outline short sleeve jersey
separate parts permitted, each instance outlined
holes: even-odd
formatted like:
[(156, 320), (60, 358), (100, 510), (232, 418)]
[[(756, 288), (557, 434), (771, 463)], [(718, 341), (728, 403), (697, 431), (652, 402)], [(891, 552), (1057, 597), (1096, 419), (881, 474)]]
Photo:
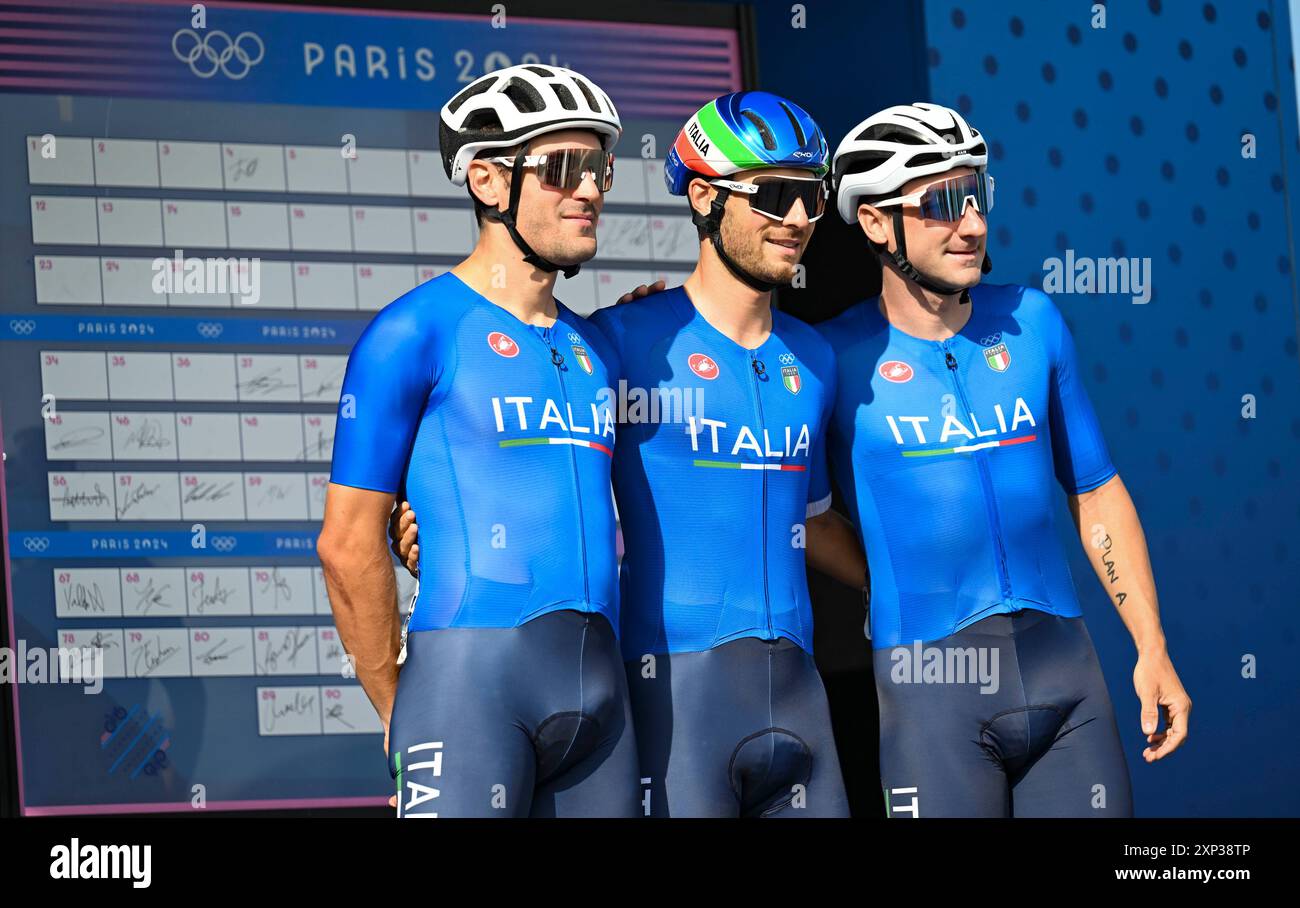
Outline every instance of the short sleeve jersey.
[(619, 628), (614, 513), (610, 485), (616, 424), (608, 390), (619, 363), (603, 334), (559, 303), (557, 321), (549, 328), (527, 325), (448, 273), (415, 288), (383, 309), (370, 323), (350, 354), (336, 422), (331, 482), (394, 494), (402, 489), (418, 515), (421, 532), (419, 594), (408, 625), (413, 631), (452, 627), (511, 627), (560, 608), (603, 613)]
[(868, 555), (871, 583), (871, 630), (875, 648), (943, 638), (989, 615), (1031, 608), (1071, 618), (1082, 614), (1054, 521), (1053, 478), (1070, 494), (1086, 492), (1107, 482), (1115, 473), (1091, 403), (1081, 381), (1072, 338), (1059, 311), (1044, 293), (1027, 287), (979, 285), (971, 290), (971, 318), (956, 336), (940, 342), (911, 337), (887, 323), (874, 297), (817, 326), (837, 351), (838, 394), (828, 436), (832, 467)]
[(745, 349), (702, 318), (683, 288), (675, 288), (638, 301), (600, 310), (591, 318), (609, 337), (621, 362), (619, 443), (615, 451), (614, 479), (626, 550), (621, 571), (623, 652), (627, 660), (649, 653), (702, 651), (740, 637), (787, 638), (811, 652), (812, 618), (805, 572), (805, 519), (829, 507), (830, 493), (823, 441), (836, 381), (831, 348), (810, 326), (776, 310), (770, 335), (757, 349)]

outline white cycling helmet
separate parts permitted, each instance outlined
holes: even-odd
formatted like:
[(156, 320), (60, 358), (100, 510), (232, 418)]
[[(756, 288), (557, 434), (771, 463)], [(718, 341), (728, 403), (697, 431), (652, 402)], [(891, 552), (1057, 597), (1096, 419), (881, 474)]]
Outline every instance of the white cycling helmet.
[(984, 138), (955, 110), (936, 104), (919, 102), (887, 108), (869, 117), (850, 130), (834, 153), (832, 171), (839, 215), (849, 224), (856, 224), (859, 199), (888, 195), (914, 178), (945, 172), (960, 167), (987, 168), (988, 152)]
[(522, 64), (494, 71), (473, 82), (445, 104), (440, 113), (440, 150), (448, 177), (454, 185), (465, 186), (469, 162), (483, 149), (515, 146), (543, 133), (565, 129), (590, 129), (599, 134), (605, 151), (610, 151), (621, 135), (621, 124), (616, 108), (605, 93), (587, 78), (572, 70), (555, 66)]

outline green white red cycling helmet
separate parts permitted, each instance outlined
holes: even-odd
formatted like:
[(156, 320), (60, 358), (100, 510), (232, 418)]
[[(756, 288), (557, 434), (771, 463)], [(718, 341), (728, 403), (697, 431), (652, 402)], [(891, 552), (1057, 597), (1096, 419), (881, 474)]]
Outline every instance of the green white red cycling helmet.
[[(893, 194), (908, 181), (968, 166), (983, 174), (987, 170), (988, 150), (984, 137), (956, 111), (941, 105), (919, 102), (909, 105), (892, 106), (873, 115), (853, 127), (837, 147), (832, 164), (832, 179), (837, 195), (837, 209), (845, 223), (856, 224), (859, 204)], [(889, 257), (902, 273), (923, 287), (946, 295), (961, 289), (935, 281), (918, 272), (906, 256), (901, 206), (892, 208), (896, 248), (892, 253), (883, 245), (871, 244), (879, 254)], [(982, 270), (987, 273), (991, 266), (986, 252)], [(963, 292), (962, 303), (970, 298)]]
[[(690, 118), (679, 133), (665, 161), (665, 181), (670, 194), (685, 195), (692, 180), (699, 178), (708, 182), (751, 170), (775, 168), (794, 168), (809, 171), (812, 178), (820, 182), (828, 172), (829, 148), (822, 132), (807, 112), (792, 102), (764, 91), (741, 91), (722, 96), (704, 105)], [(692, 219), (702, 236), (708, 236), (720, 259), (738, 279), (754, 288), (764, 292), (776, 286), (741, 269), (723, 249), (719, 231), (726, 201), (732, 190), (715, 185), (717, 192), (708, 214), (692, 211)]]

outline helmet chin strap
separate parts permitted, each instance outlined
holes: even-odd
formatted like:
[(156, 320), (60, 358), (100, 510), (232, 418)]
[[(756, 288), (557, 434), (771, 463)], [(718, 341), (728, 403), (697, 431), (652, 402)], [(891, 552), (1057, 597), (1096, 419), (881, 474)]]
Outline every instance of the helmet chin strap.
[(719, 258), (736, 278), (750, 287), (760, 292), (767, 292), (782, 284), (762, 280), (741, 268), (724, 249), (720, 235), (720, 226), (724, 211), (726, 201), (732, 191), (724, 187), (717, 187), (717, 192), (707, 215), (702, 215), (692, 207), (692, 223), (699, 229), (704, 231)]
[[(905, 234), (901, 209), (894, 208), (892, 220), (896, 243), (894, 251), (889, 251), (886, 245), (871, 243), (872, 248), (878, 253), (888, 257), (902, 274), (923, 288), (941, 295), (961, 294), (959, 304), (970, 304), (969, 288), (944, 283), (933, 279), (923, 274), (911, 263), (906, 254)], [(983, 275), (991, 271), (991, 261), (986, 251), (981, 268)]]
[(518, 231), (516, 220), (523, 176), (522, 166), (525, 158), (525, 151), (521, 150), (513, 163), (510, 195), (507, 210), (487, 210), (485, 216), (504, 225), (513, 241), (523, 254), (523, 261), (547, 273), (562, 272), (566, 278), (571, 278), (580, 271), (580, 264), (562, 266), (545, 259), (533, 250)]

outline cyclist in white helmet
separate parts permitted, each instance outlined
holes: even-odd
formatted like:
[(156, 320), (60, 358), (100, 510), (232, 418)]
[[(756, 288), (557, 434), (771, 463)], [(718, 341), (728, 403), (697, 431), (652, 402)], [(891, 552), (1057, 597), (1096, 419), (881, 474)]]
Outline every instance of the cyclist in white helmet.
[[(481, 227), (473, 253), (449, 272), (400, 297), (374, 318), (350, 354), (339, 411), (323, 530), (318, 545), (335, 620), (362, 685), (384, 723), (399, 816), (631, 816), (639, 814), (639, 779), (625, 674), (616, 638), (618, 569), (610, 481), (616, 414), (603, 392), (618, 374), (618, 357), (601, 332), (553, 298), (557, 270), (571, 274), (596, 253), (596, 221), (613, 178), (611, 150), (622, 128), (607, 95), (582, 75), (559, 67), (524, 65), (493, 72), (464, 88), (442, 109), (440, 136), (444, 166), (453, 184), (468, 187)], [(403, 628), (398, 627), (394, 577), (384, 535), (396, 500), (409, 500), (433, 527), (419, 556), (420, 587)]]
[(833, 171), (839, 214), (859, 226), (884, 264), (881, 294), (818, 326), (837, 351), (838, 391), (828, 436), (833, 469), (867, 553), (871, 581), (869, 621), (881, 718), (880, 759), (887, 812), (893, 816), (1130, 816), (1133, 802), (1119, 729), (1055, 528), (1054, 480), (1064, 488), (1079, 540), (1138, 649), (1134, 676), (1148, 763), (1166, 757), (1184, 743), (1191, 704), (1167, 653), (1145, 539), (1132, 501), (1113, 465), (1083, 384), (1070, 333), (1059, 311), (1041, 290), (1015, 285), (985, 285), (987, 221), (995, 196), (985, 139), (957, 112), (939, 105), (920, 103), (887, 108), (853, 127), (834, 153)]

